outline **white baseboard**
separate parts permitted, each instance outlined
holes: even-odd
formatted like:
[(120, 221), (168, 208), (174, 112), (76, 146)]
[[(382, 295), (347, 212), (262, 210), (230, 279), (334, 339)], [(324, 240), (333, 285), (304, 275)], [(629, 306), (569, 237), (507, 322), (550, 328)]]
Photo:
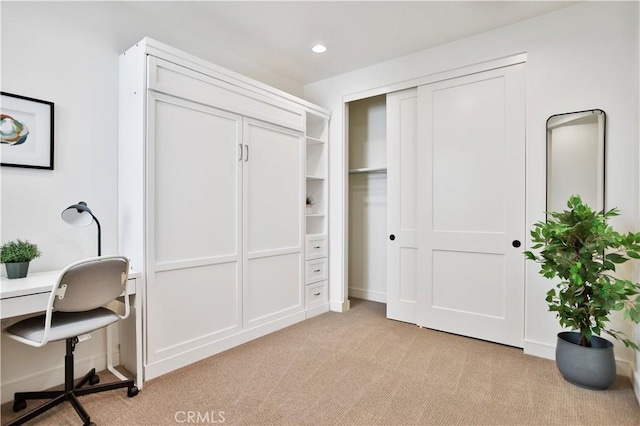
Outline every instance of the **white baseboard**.
[(348, 292), (349, 290), (349, 296), (355, 298), (367, 300), (382, 303), (386, 303), (386, 293), (374, 291), (372, 291), (349, 287)]
[(525, 340), (523, 349), (525, 354), (539, 357), (548, 359), (555, 360), (555, 345), (552, 345), (545, 343), (528, 340)]
[(289, 326), (306, 319), (305, 311), (301, 311), (296, 313), (271, 322), (266, 323), (247, 330), (244, 330), (216, 341), (210, 342), (203, 345), (166, 358), (144, 366), (144, 377), (145, 381), (158, 377), (167, 373), (222, 352), (273, 332)]
[(306, 310), (306, 317), (307, 319), (315, 316), (320, 315), (329, 311), (329, 303), (323, 303), (322, 305), (316, 306), (313, 307)]
[[(525, 354), (553, 360), (555, 360), (555, 345), (527, 340), (525, 340), (523, 349)], [(628, 377), (633, 381), (634, 372), (629, 361), (616, 358), (616, 370), (618, 375), (622, 375)]]
[(633, 370), (629, 361), (625, 360), (617, 359), (616, 357), (616, 369), (617, 375), (621, 375), (624, 376), (629, 377), (633, 384), (634, 377), (634, 373)]
[[(10, 381), (2, 382), (1, 393), (1, 404), (11, 401), (13, 401), (14, 392), (37, 391), (45, 390), (64, 383), (64, 350), (60, 354), (61, 365), (49, 369), (24, 376)], [(81, 377), (94, 367), (98, 371), (104, 371), (107, 367), (107, 363), (106, 354), (101, 354), (81, 359), (76, 358), (74, 366), (75, 380)], [(118, 351), (112, 354), (114, 365), (120, 364)]]

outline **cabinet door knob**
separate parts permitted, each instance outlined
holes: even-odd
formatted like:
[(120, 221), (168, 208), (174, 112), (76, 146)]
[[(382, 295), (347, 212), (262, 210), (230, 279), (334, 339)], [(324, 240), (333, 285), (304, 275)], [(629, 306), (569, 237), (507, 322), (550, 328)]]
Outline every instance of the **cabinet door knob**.
[(396, 235), (392, 234), (389, 236), (390, 240), (393, 240), (391, 241), (395, 240), (395, 236)]
[(512, 242), (512, 246), (516, 248), (520, 247), (521, 246), (521, 242), (519, 240), (515, 240)]
[(314, 293), (314, 296), (318, 296), (322, 294), (319, 292), (318, 293)]
[(320, 249), (322, 247), (320, 246), (315, 246), (312, 248), (316, 249)]

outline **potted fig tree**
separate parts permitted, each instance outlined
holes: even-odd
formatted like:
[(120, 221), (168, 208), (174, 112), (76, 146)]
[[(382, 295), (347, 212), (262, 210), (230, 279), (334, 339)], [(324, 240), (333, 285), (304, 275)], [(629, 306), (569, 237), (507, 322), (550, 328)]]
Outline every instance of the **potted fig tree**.
[(0, 248), (0, 263), (4, 263), (6, 268), (8, 278), (13, 279), (26, 277), (28, 270), (30, 261), (40, 256), (41, 254), (37, 245), (29, 242), (30, 241), (17, 239), (3, 244)]
[(531, 233), (532, 251), (524, 252), (527, 259), (540, 263), (540, 274), (549, 279), (560, 279), (559, 283), (546, 294), (550, 312), (555, 312), (562, 327), (574, 330), (559, 333), (556, 348), (556, 363), (564, 378), (571, 383), (590, 389), (607, 389), (616, 378), (616, 368), (612, 342), (601, 337), (602, 332), (621, 341), (628, 347), (638, 350), (638, 344), (624, 334), (609, 327), (609, 316), (612, 311), (623, 311), (623, 317), (636, 323), (640, 323), (640, 284), (615, 276), (616, 266), (632, 259), (640, 259), (640, 233), (618, 233), (606, 222), (611, 218), (619, 215), (618, 209), (596, 212), (582, 202), (580, 196), (571, 196), (567, 204), (568, 209), (561, 212), (549, 212), (546, 221), (536, 223)]

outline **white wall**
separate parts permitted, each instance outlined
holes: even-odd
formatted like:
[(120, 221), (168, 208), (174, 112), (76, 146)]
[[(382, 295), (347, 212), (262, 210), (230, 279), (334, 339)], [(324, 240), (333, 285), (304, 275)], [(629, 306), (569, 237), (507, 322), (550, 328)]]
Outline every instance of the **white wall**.
[[(529, 229), (535, 221), (544, 219), (545, 198), (545, 122), (549, 116), (559, 113), (601, 108), (607, 113), (607, 158), (606, 195), (609, 207), (617, 206), (624, 213), (612, 224), (621, 230), (632, 230), (638, 226), (638, 54), (638, 2), (584, 2), (556, 12), (492, 31), (305, 86), (305, 98), (333, 111), (330, 133), (330, 297), (332, 309), (338, 310), (346, 305), (344, 246), (345, 223), (343, 210), (345, 201), (343, 97), (429, 75), (520, 53), (527, 52), (527, 131), (527, 222)], [(528, 262), (526, 274), (526, 301), (525, 352), (553, 358), (558, 324), (553, 314), (549, 313), (544, 298), (551, 284), (539, 275), (537, 265)], [(616, 352), (618, 359), (633, 363), (633, 353), (618, 345)], [(615, 316), (613, 326), (632, 334), (633, 327)], [(632, 268), (627, 268), (625, 274), (632, 274)]]
[[(640, 351), (637, 351), (635, 358), (635, 373), (633, 381), (635, 393), (638, 400), (640, 403)], [(635, 84), (631, 90), (633, 101), (636, 105), (640, 105), (640, 73), (636, 77)], [(635, 61), (632, 66), (636, 69), (640, 69), (640, 43), (637, 44), (636, 49)], [(640, 120), (636, 120), (635, 127), (637, 146), (640, 147)], [(636, 342), (640, 344), (640, 323), (635, 328)], [(640, 229), (640, 210), (637, 214), (636, 229)], [(636, 269), (636, 282), (640, 282), (640, 267)], [(640, 190), (640, 171), (637, 171), (636, 180), (638, 183), (638, 187)], [(637, 22), (640, 22), (640, 7), (636, 11)], [(636, 154), (636, 159), (640, 165), (640, 148)], [(637, 206), (640, 209), (640, 205)]]
[(350, 297), (386, 303), (387, 251), (387, 180), (386, 173), (363, 173), (351, 175), (349, 183), (349, 276), (348, 289)]
[(3, 2), (1, 19), (2, 91), (55, 102), (55, 171), (28, 170), (4, 167), (0, 170), (2, 181), (2, 203), (1, 242), (16, 238), (26, 238), (38, 243), (44, 255), (31, 264), (32, 271), (57, 268), (81, 257), (93, 255), (96, 249), (96, 229), (74, 228), (60, 220), (60, 212), (69, 205), (84, 199), (100, 220), (103, 228), (103, 253), (110, 253), (117, 249), (117, 216), (116, 193), (117, 167), (117, 133), (118, 55), (145, 36), (150, 36), (160, 41), (294, 94), (299, 94), (302, 88), (293, 82), (252, 64), (231, 51), (233, 46), (219, 47), (207, 40), (195, 38), (184, 28), (141, 15), (134, 2)]
[[(44, 255), (31, 263), (30, 272), (61, 268), (72, 261), (96, 254), (96, 227), (77, 228), (64, 223), (60, 217), (61, 210), (72, 204), (84, 199), (101, 222), (103, 254), (117, 251), (117, 147), (118, 125), (118, 58), (121, 53), (144, 37), (148, 36), (260, 81), (299, 96), (303, 88), (296, 83), (250, 62), (232, 51), (233, 46), (224, 46), (194, 37), (187, 27), (176, 25), (168, 18), (164, 20), (143, 15), (133, 2), (1, 2), (1, 91), (55, 102), (55, 169), (51, 171), (4, 167), (0, 168), (1, 192), (0, 242), (18, 238), (27, 239), (38, 244)], [(33, 389), (62, 382), (64, 345), (56, 343), (40, 349), (29, 348), (2, 338), (2, 402), (9, 400), (14, 386), (27, 375), (35, 375), (29, 384)], [(98, 332), (91, 341), (79, 345), (77, 357), (95, 365), (104, 364), (104, 333)]]

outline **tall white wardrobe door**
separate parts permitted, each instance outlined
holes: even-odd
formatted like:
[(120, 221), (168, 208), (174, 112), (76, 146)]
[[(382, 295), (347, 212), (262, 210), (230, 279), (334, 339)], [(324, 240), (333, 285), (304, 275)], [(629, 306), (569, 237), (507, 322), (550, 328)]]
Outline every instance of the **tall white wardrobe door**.
[(240, 142), (242, 118), (216, 109), (172, 97), (150, 92), (148, 104), (148, 140), (147, 183), (148, 269), (147, 306), (148, 357), (151, 362), (175, 355), (221, 337), (241, 327), (241, 179)]
[(417, 158), (416, 154), (417, 144), (417, 88), (387, 94), (387, 206), (388, 213), (387, 260), (387, 318), (416, 324), (417, 284), (417, 263), (418, 259), (417, 234)]
[(525, 132), (524, 63), (419, 87), (418, 134), (418, 210), (419, 240), (418, 285), (419, 293), (418, 325), (515, 346), (522, 347), (524, 335), (524, 263), (523, 248), (513, 241), (522, 241), (525, 235)]
[(245, 326), (255, 326), (303, 309), (302, 288), (302, 249), (304, 196), (303, 192), (304, 140), (301, 133), (258, 121), (245, 118), (243, 136), (245, 146), (244, 159), (244, 243), (245, 247), (244, 294), (244, 316)]

